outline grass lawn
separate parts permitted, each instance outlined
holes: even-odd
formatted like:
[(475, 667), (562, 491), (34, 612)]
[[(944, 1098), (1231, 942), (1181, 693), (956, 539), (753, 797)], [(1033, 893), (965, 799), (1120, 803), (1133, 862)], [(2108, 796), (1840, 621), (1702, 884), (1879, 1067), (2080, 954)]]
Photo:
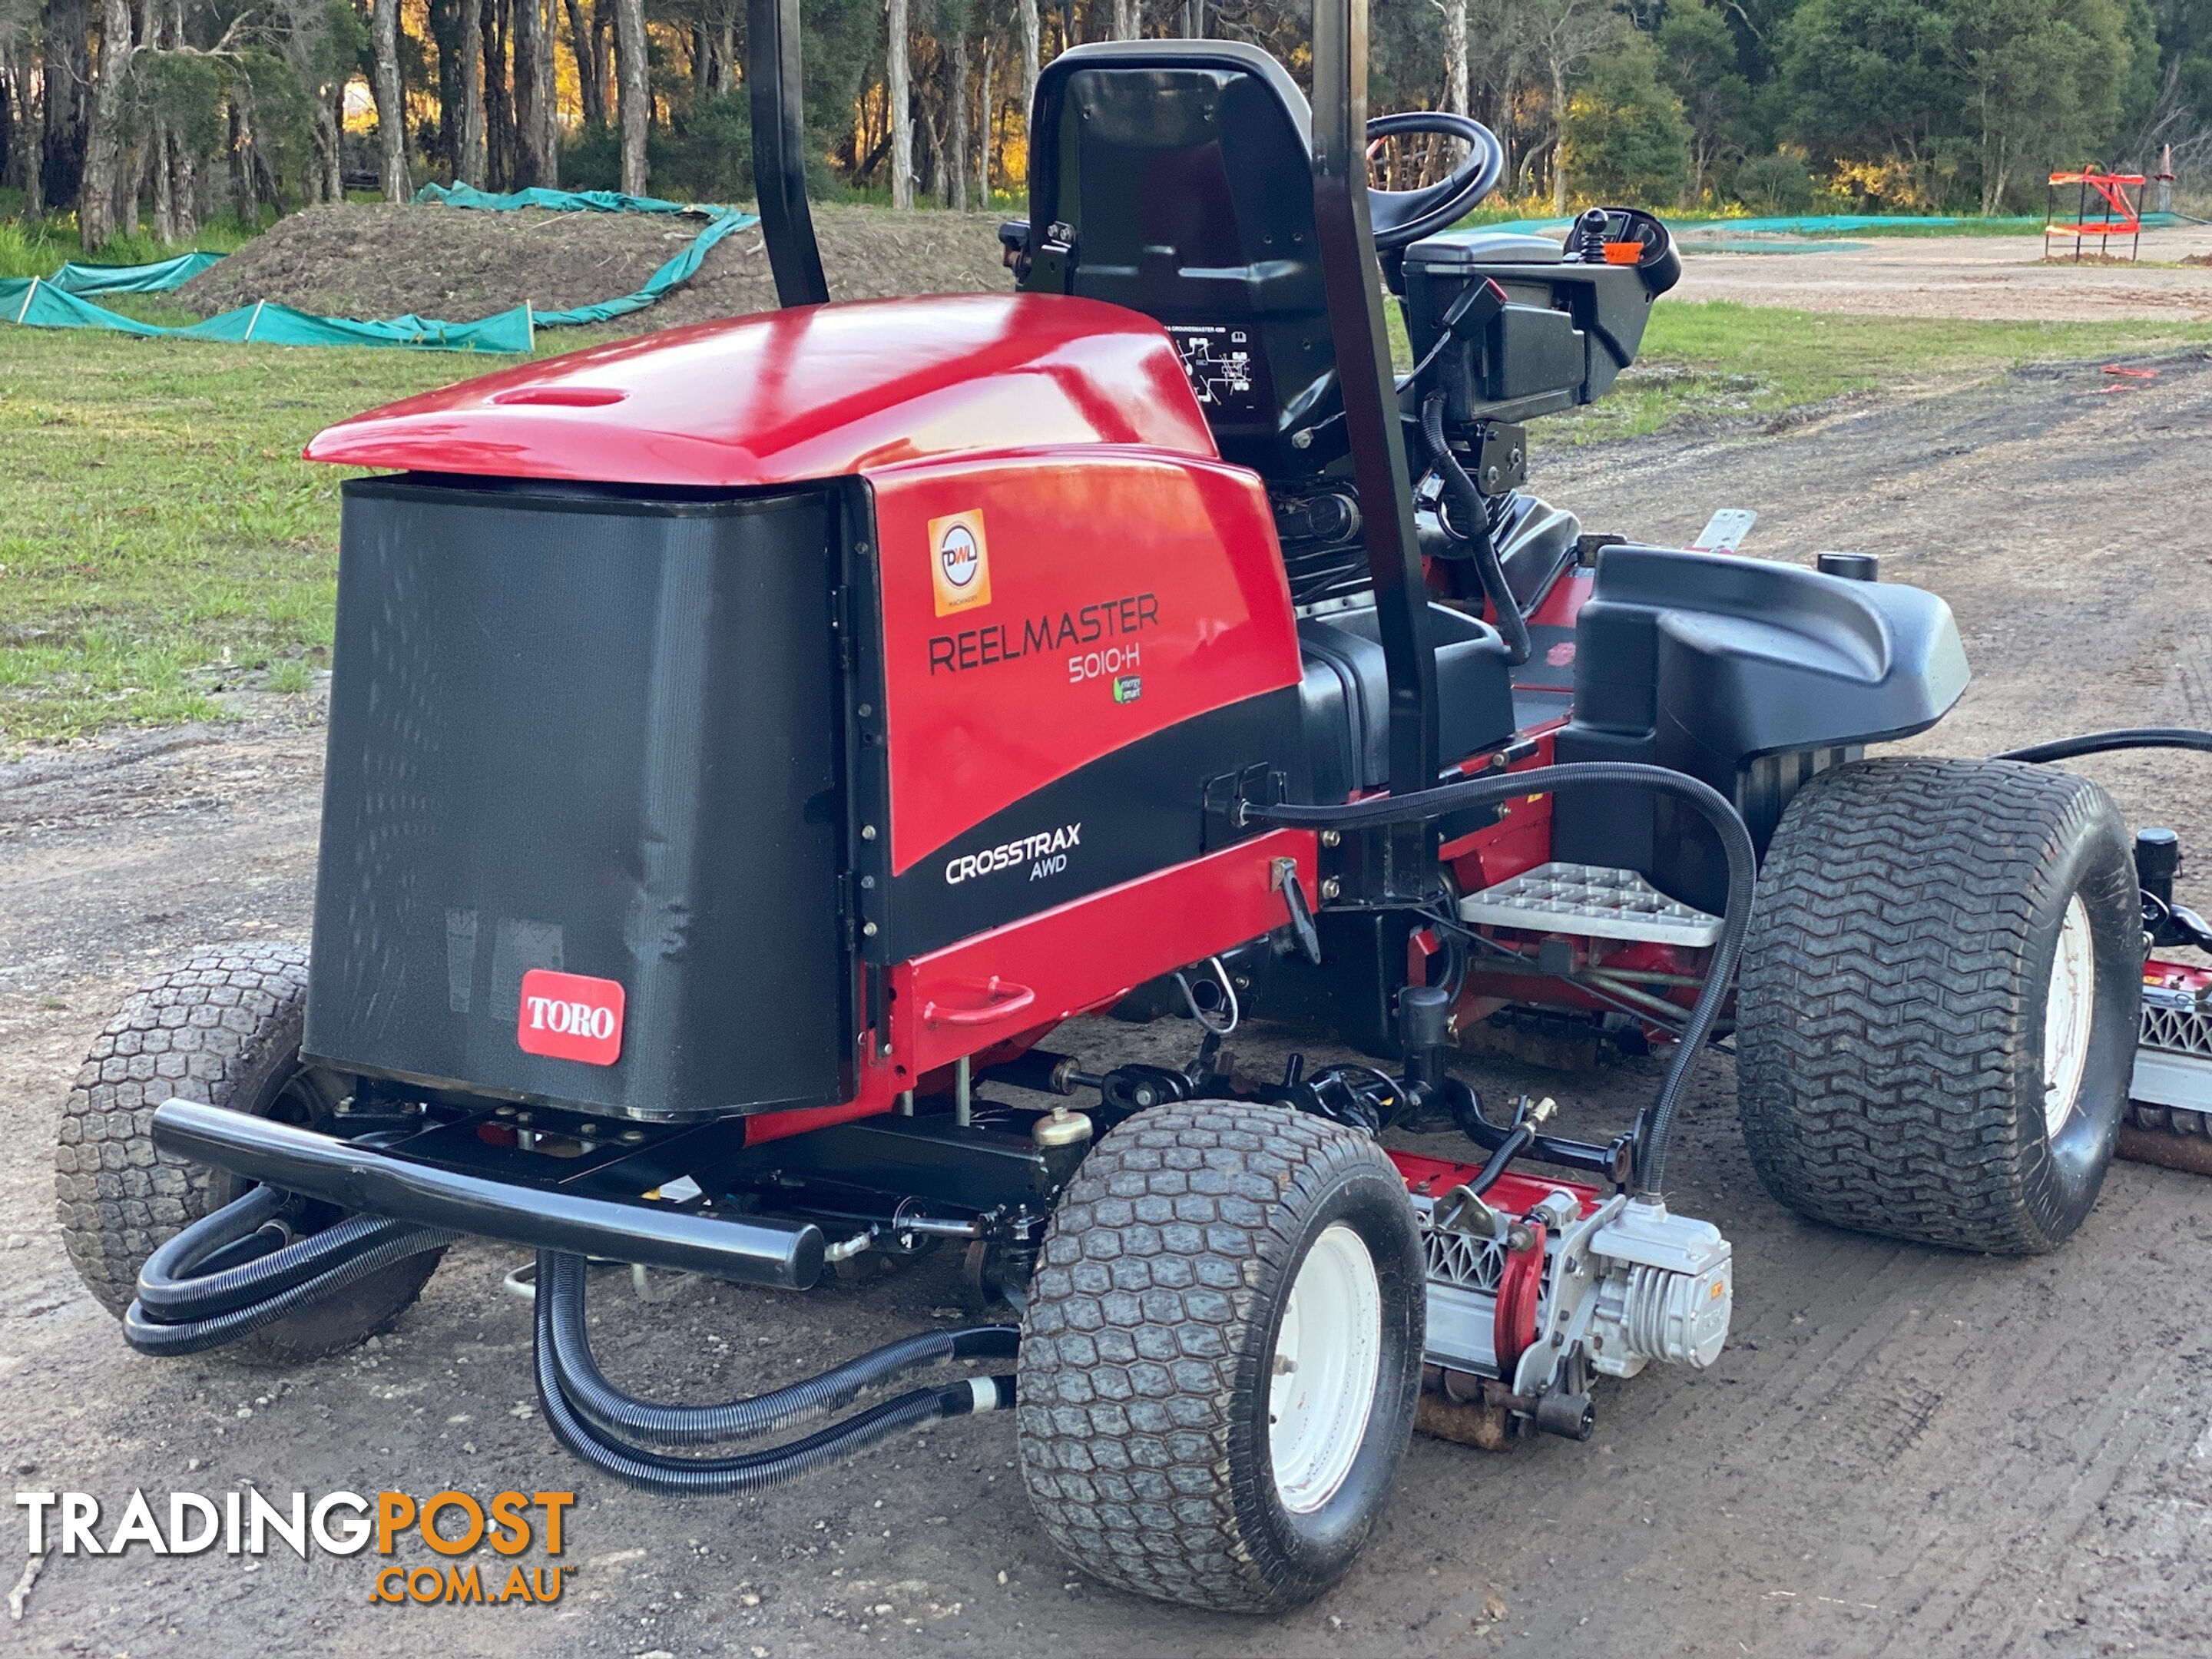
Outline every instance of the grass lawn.
[[(74, 215), (60, 215), (33, 222), (0, 216), (0, 277), (51, 276), (67, 261), (114, 265), (150, 264), (194, 250), (226, 253), (237, 250), (254, 234), (232, 217), (219, 218), (204, 226), (191, 240), (173, 245), (163, 243), (144, 232), (135, 237), (116, 236), (98, 251), (88, 254), (81, 250)], [(9, 204), (20, 204), (21, 191), (0, 191), (0, 216), (16, 210)]]
[(0, 752), (106, 727), (216, 717), (216, 690), (240, 684), (306, 685), (305, 665), (330, 643), (341, 471), (300, 462), (300, 448), (316, 430), (346, 415), (489, 368), (502, 361), (400, 350), (309, 349), (136, 340), (114, 335), (0, 328)]
[[(436, 353), (232, 346), (0, 327), (0, 753), (112, 727), (219, 717), (216, 692), (243, 684), (288, 691), (306, 688), (330, 646), (341, 471), (299, 461), (301, 446), (320, 427), (365, 408), (491, 368), (507, 361)], [(1547, 441), (1588, 442), (1652, 433), (1674, 422), (1753, 418), (1865, 390), (1996, 373), (2021, 362), (2135, 356), (2212, 343), (2212, 325), (2004, 324), (1828, 317), (1720, 304), (1663, 304), (1655, 313), (1642, 360), (1599, 406), (1541, 423)], [(564, 331), (544, 355), (587, 343), (600, 334)]]
[(1861, 392), (1928, 387), (2035, 362), (2144, 357), (2212, 345), (2212, 324), (2167, 324), (2132, 320), (2083, 323), (2002, 322), (1820, 314), (1710, 301), (1661, 303), (1655, 310), (1638, 359), (1599, 404), (1539, 423), (1540, 440), (1584, 443), (1652, 434), (1671, 425), (1771, 416)]

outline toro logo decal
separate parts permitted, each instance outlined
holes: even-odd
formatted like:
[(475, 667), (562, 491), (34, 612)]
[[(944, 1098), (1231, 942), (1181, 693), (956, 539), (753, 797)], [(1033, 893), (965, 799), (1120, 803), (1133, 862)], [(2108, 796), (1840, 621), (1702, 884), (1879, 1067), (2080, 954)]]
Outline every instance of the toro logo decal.
[(624, 1009), (624, 988), (617, 981), (538, 969), (526, 972), (522, 981), (517, 1031), (517, 1043), (526, 1053), (601, 1066), (614, 1065), (620, 1053)]
[(932, 553), (932, 570), (936, 615), (941, 617), (989, 603), (992, 595), (983, 514), (978, 509), (931, 520), (927, 528)]

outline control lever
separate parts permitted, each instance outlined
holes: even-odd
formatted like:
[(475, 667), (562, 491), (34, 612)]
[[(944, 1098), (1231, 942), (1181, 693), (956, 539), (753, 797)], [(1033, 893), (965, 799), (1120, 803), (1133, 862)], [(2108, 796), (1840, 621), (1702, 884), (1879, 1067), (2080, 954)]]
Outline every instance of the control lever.
[(1314, 915), (1300, 885), (1295, 861), (1289, 859), (1275, 860), (1273, 868), (1275, 884), (1284, 894), (1294, 937), (1302, 951), (1311, 964), (1318, 968), (1322, 963), (1322, 949)]

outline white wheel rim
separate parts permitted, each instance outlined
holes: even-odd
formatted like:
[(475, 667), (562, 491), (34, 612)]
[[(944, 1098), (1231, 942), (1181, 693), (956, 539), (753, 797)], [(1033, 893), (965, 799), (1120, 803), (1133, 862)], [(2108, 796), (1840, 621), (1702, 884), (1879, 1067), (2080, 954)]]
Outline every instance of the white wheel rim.
[(1366, 1432), (1380, 1368), (1382, 1341), (1382, 1296), (1372, 1255), (1356, 1231), (1337, 1222), (1324, 1230), (1297, 1271), (1278, 1337), (1268, 1401), (1271, 1457), (1278, 1493), (1286, 1510), (1301, 1514), (1317, 1510), (1335, 1495), (1351, 1470)]
[(2094, 951), (2088, 912), (2079, 894), (2070, 898), (2055, 951), (2047, 996), (2044, 1053), (2044, 1112), (2047, 1139), (2054, 1141), (2075, 1109), (2088, 1052), (2094, 1012)]

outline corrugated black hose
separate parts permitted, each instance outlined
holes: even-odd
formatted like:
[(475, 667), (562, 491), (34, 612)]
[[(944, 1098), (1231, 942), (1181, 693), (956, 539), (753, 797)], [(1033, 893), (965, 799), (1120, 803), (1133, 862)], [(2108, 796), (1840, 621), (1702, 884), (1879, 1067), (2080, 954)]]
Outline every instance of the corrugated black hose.
[(1670, 1137), (1691, 1071), (1711, 1034), (1735, 971), (1749, 923), (1756, 876), (1756, 853), (1747, 826), (1730, 800), (1701, 781), (1668, 768), (1626, 762), (1588, 762), (1505, 772), (1437, 787), (1407, 797), (1382, 796), (1346, 805), (1286, 805), (1247, 807), (1246, 822), (1300, 828), (1361, 829), (1426, 821), (1512, 798), (1591, 787), (1638, 788), (1685, 800), (1715, 828), (1728, 860), (1729, 886), (1723, 925), (1700, 990), (1643, 1127), (1633, 1178), (1638, 1196), (1658, 1196), (1662, 1191)]
[(550, 1289), (585, 1267), (580, 1258), (554, 1252), (539, 1252), (535, 1317), (535, 1373), (542, 1407), (556, 1438), (568, 1449), (607, 1474), (640, 1487), (677, 1493), (714, 1494), (757, 1492), (840, 1462), (891, 1436), (948, 1418), (1012, 1407), (1016, 1380), (1011, 1376), (972, 1378), (938, 1388), (913, 1390), (788, 1445), (723, 1459), (675, 1457), (629, 1442), (586, 1421), (572, 1403), (556, 1336), (556, 1297)]
[[(1487, 506), (1474, 482), (1450, 448), (1442, 424), (1446, 393), (1431, 392), (1421, 403), (1421, 428), (1432, 460), (1470, 527), (1464, 539), (1485, 594), (1497, 615), (1497, 627), (1505, 644), (1509, 665), (1517, 666), (1528, 661), (1533, 650), (1525, 620), (1503, 571), (1492, 537)], [(1442, 519), (1447, 530), (1457, 533), (1448, 519)]]
[(163, 1357), (194, 1353), (234, 1341), (410, 1256), (447, 1246), (457, 1234), (371, 1216), (350, 1216), (321, 1232), (234, 1264), (233, 1258), (275, 1240), (272, 1226), (289, 1196), (264, 1184), (189, 1225), (155, 1251), (141, 1269), (137, 1295), (123, 1316), (125, 1340), (138, 1351)]

